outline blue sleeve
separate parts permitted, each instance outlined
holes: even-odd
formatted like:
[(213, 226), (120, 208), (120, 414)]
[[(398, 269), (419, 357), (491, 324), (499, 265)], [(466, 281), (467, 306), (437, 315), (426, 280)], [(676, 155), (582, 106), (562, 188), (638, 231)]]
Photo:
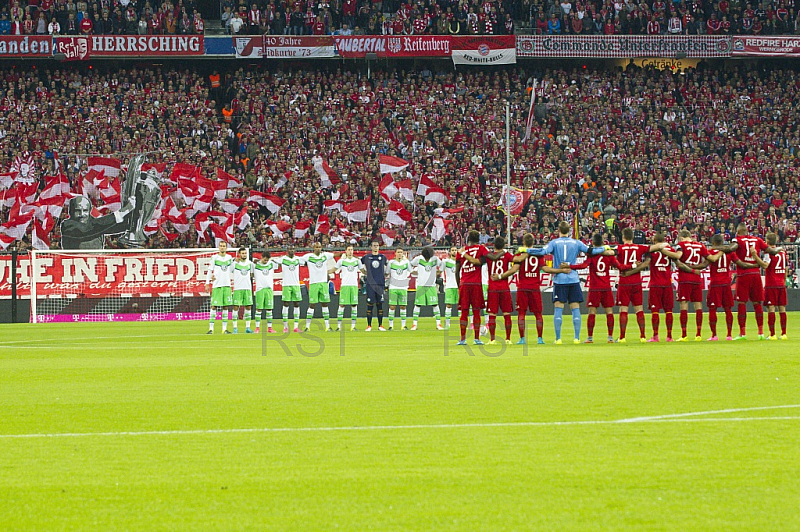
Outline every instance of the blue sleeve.
[(576, 240), (577, 247), (580, 252), (587, 253), (589, 252), (589, 248), (586, 244), (579, 240)]
[(595, 247), (590, 249), (591, 254), (592, 256), (596, 255), (600, 255), (606, 251), (606, 247)]
[(546, 248), (529, 248), (528, 247), (527, 252), (529, 255), (538, 256), (545, 256), (547, 253)]

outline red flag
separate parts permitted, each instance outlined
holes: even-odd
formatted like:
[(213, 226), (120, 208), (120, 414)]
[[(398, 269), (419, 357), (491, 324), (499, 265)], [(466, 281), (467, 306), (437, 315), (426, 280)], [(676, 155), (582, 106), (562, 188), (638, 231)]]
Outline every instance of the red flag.
[(88, 157), (87, 162), (89, 170), (94, 170), (99, 173), (101, 173), (110, 178), (115, 178), (119, 176), (121, 168), (121, 162), (118, 158), (102, 157)]
[(392, 246), (395, 239), (397, 235), (396, 231), (391, 230), (386, 228), (380, 228), (379, 232), (383, 241), (385, 246)]
[(270, 220), (265, 223), (270, 229), (276, 238), (283, 238), (285, 232), (291, 229), (292, 225), (288, 223), (281, 220), (275, 221)]
[(459, 207), (447, 209), (443, 208), (438, 208), (434, 209), (434, 213), (438, 216), (443, 217), (441, 218), (446, 218), (453, 214), (457, 214), (464, 211), (464, 206)]
[(379, 184), (378, 188), (381, 196), (386, 202), (390, 202), (392, 197), (399, 191), (395, 185), (394, 180), (390, 174), (386, 174)]
[(228, 198), (219, 202), (220, 207), (224, 212), (229, 213), (234, 213), (238, 211), (247, 200), (246, 198)]
[(501, 194), (501, 198), (497, 208), (505, 213), (507, 208), (510, 209), (510, 215), (519, 215), (529, 200), (533, 192), (532, 190), (525, 190), (511, 187), (510, 191), (504, 186)]
[(315, 170), (321, 178), (321, 187), (326, 188), (341, 182), (341, 180), (325, 161), (321, 157), (317, 156), (312, 158), (312, 162)]
[(442, 204), (450, 200), (449, 194), (443, 189), (436, 186), (428, 187), (428, 188), (425, 194), (425, 202), (431, 201), (440, 204)]
[(397, 157), (385, 155), (379, 155), (380, 171), (381, 174), (390, 173), (396, 173), (408, 167), (409, 166), (409, 162)]
[(427, 190), (432, 187), (436, 187), (436, 185), (431, 179), (424, 175), (420, 179), (420, 181), (417, 190), (417, 195), (425, 196), (427, 194)]
[(239, 188), (243, 186), (241, 180), (219, 168), (216, 168), (216, 174), (217, 180), (221, 181), (226, 183), (226, 189)]
[(36, 220), (33, 221), (33, 230), (31, 234), (31, 243), (34, 248), (38, 250), (46, 250), (50, 249), (50, 240), (49, 236), (55, 225), (55, 221), (53, 217), (48, 214), (45, 218), (43, 222)]
[(344, 207), (345, 214), (350, 222), (367, 222), (369, 218), (369, 214), (371, 202), (371, 197), (363, 200), (358, 200), (349, 204)]
[(338, 200), (328, 200), (324, 201), (323, 208), (326, 210), (337, 210), (342, 213), (344, 213), (345, 204), (341, 201), (337, 199)]
[(395, 200), (392, 200), (389, 206), (386, 219), (387, 223), (394, 225), (398, 225), (405, 226), (407, 222), (412, 220), (413, 216), (401, 203)]
[(400, 194), (405, 200), (410, 202), (414, 201), (413, 183), (411, 179), (407, 179), (394, 183), (397, 189)]
[(250, 203), (255, 203), (268, 209), (271, 213), (275, 213), (285, 204), (285, 200), (275, 196), (256, 191), (251, 191), (247, 201)]
[(234, 215), (234, 224), (239, 230), (243, 230), (251, 224), (251, 218), (246, 209), (244, 209), (238, 213)]
[(323, 234), (328, 235), (330, 231), (331, 227), (329, 221), (329, 217), (325, 215), (319, 215), (315, 227), (314, 234)]
[(437, 242), (443, 238), (446, 234), (450, 232), (449, 228), (452, 223), (452, 220), (447, 220), (443, 218), (437, 217), (433, 219), (433, 226), (431, 229), (431, 239), (435, 242)]
[(303, 220), (295, 223), (294, 228), (294, 239), (300, 239), (304, 238), (309, 231), (311, 226), (311, 220)]

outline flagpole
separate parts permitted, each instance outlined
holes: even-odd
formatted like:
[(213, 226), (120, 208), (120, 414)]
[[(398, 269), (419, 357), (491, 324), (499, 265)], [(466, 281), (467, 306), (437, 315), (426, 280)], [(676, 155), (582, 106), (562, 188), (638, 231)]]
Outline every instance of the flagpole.
[(511, 220), (510, 197), (511, 182), (510, 163), (510, 103), (507, 99), (506, 104), (506, 196), (505, 200), (506, 206), (506, 239), (507, 245), (511, 246)]

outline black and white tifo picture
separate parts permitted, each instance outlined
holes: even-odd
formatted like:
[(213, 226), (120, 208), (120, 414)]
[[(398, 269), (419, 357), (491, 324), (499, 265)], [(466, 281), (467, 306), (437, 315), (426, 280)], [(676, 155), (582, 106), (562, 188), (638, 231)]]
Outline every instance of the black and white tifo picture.
[(86, 196), (78, 196), (71, 199), (68, 205), (69, 218), (61, 224), (62, 248), (66, 250), (85, 249), (103, 249), (106, 236), (121, 234), (117, 242), (128, 248), (142, 248), (147, 240), (143, 229), (151, 219), (158, 205), (161, 193), (158, 175), (155, 169), (141, 171), (145, 161), (145, 155), (137, 155), (131, 159), (121, 190), (121, 209), (98, 217), (92, 215), (93, 202)]

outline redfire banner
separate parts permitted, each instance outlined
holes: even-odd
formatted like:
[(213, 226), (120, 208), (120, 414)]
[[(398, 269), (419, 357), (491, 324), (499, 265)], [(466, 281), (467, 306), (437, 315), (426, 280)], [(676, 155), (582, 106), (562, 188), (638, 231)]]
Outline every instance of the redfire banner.
[(452, 42), (454, 38), (449, 36), (427, 35), (419, 36), (334, 36), (333, 39), (336, 45), (336, 52), (343, 58), (363, 58), (369, 53), (375, 53), (379, 57), (446, 57), (451, 55)]
[(89, 59), (90, 51), (90, 42), (88, 37), (59, 37), (55, 39), (57, 53), (64, 54), (67, 61), (85, 60)]
[(452, 57), (454, 64), (473, 65), (516, 64), (516, 51), (515, 36), (509, 35), (507, 36), (479, 36), (459, 38), (453, 42)]
[(800, 37), (784, 36), (737, 36), (733, 38), (732, 51), (732, 56), (800, 56)]
[(335, 51), (333, 38), (329, 36), (307, 36), (303, 37), (295, 36), (263, 36), (263, 52), (262, 57), (270, 59), (278, 59), (287, 58), (291, 59), (300, 58), (330, 58), (335, 57)]
[(51, 57), (53, 52), (51, 36), (0, 36), (0, 57)]

